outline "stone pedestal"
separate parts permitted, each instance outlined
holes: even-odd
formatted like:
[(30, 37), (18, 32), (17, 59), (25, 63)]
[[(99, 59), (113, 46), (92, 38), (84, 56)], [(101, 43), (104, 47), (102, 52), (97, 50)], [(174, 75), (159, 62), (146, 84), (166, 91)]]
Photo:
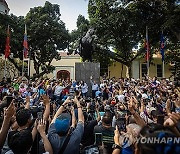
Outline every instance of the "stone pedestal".
[(92, 78), (93, 82), (95, 80), (98, 84), (100, 81), (100, 63), (84, 62), (82, 63), (75, 63), (75, 77), (76, 81), (81, 81), (81, 80), (85, 81), (88, 85), (88, 96), (91, 96), (91, 87), (90, 78), (92, 75), (93, 79)]

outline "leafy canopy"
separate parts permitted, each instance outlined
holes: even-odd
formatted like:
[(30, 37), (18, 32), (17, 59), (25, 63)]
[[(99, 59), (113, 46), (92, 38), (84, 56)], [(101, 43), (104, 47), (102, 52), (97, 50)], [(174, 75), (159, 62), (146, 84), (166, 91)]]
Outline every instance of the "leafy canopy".
[(26, 21), (28, 29), (28, 39), (29, 45), (30, 55), (34, 62), (34, 66), (37, 74), (38, 73), (39, 75), (39, 69), (41, 66), (42, 71), (46, 73), (50, 72), (54, 69), (51, 63), (53, 59), (59, 60), (60, 59), (60, 55), (58, 54), (58, 50), (62, 50), (66, 48), (68, 44), (69, 36), (68, 32), (65, 27), (65, 25), (60, 18), (61, 15), (59, 5), (55, 4), (51, 4), (50, 2), (46, 2), (44, 6), (43, 7), (41, 6), (30, 9), (30, 10), (26, 17)]

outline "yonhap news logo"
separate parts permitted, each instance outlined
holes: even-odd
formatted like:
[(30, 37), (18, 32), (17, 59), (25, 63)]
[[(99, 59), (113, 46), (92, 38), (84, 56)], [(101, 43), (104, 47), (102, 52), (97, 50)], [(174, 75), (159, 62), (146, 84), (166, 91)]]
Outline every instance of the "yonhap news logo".
[(142, 137), (138, 139), (138, 144), (140, 142), (142, 144), (167, 144), (171, 143), (176, 144), (180, 144), (180, 137)]
[(173, 144), (180, 145), (180, 137), (146, 137), (134, 138), (132, 139), (128, 137), (123, 137), (125, 138), (120, 138), (120, 139), (122, 142), (122, 147), (125, 148), (129, 147), (130, 146), (134, 143), (137, 142), (135, 143), (146, 144)]

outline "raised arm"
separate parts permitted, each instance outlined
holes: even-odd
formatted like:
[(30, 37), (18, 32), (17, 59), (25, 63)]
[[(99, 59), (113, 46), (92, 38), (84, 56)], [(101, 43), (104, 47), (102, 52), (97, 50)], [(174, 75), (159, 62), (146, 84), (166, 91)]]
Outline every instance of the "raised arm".
[(71, 127), (75, 128), (76, 124), (76, 119), (74, 111), (74, 107), (72, 105), (71, 110), (72, 119), (72, 123)]
[(69, 96), (65, 101), (60, 107), (55, 114), (51, 123), (54, 123), (57, 117), (62, 113), (65, 108), (66, 104), (68, 104), (70, 101)]
[(171, 102), (169, 98), (166, 102), (166, 110), (167, 114), (170, 114), (171, 112)]
[(49, 154), (53, 154), (53, 150), (51, 145), (46, 135), (45, 131), (46, 125), (46, 121), (42, 119), (40, 120), (39, 120), (38, 124), (37, 129), (40, 134), (44, 144), (44, 148), (46, 152), (49, 152)]
[(46, 121), (48, 121), (48, 120), (50, 113), (50, 101), (48, 96), (46, 95), (42, 95), (44, 106), (45, 104), (45, 110), (43, 115), (43, 119)]
[(10, 126), (10, 122), (11, 118), (14, 114), (15, 112), (14, 101), (14, 99), (6, 110), (5, 109), (4, 115), (4, 119), (0, 132), (0, 149), (3, 147), (7, 134)]
[(78, 100), (76, 96), (74, 100), (74, 101), (77, 105), (78, 111), (78, 122), (80, 122), (84, 123), (84, 116), (82, 110), (82, 108), (79, 101)]
[(97, 101), (96, 104), (96, 110), (97, 118), (96, 119), (98, 123), (101, 119), (101, 117), (99, 111), (99, 106)]
[(28, 109), (30, 108), (30, 96), (28, 96), (27, 95), (26, 100), (25, 108)]
[(130, 98), (130, 103), (128, 104), (128, 108), (131, 113), (134, 117), (135, 122), (142, 127), (144, 127), (146, 124), (142, 118), (140, 116), (135, 110), (133, 106), (133, 100), (134, 99)]

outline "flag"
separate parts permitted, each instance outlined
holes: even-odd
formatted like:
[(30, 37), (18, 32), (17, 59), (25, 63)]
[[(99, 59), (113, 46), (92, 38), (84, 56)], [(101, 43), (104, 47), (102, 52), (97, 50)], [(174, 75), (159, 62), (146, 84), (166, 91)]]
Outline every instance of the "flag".
[(160, 44), (160, 50), (162, 57), (162, 61), (164, 61), (164, 54), (165, 42), (164, 38), (163, 33), (161, 33)]
[(5, 59), (9, 57), (10, 53), (10, 35), (9, 26), (8, 24), (7, 35), (6, 41), (5, 52)]
[(145, 41), (146, 55), (146, 61), (148, 62), (150, 58), (150, 50), (149, 45), (148, 32), (148, 28), (146, 26), (146, 37)]
[(24, 49), (23, 50), (24, 58), (27, 58), (28, 52), (28, 48), (27, 35), (27, 31), (26, 26), (25, 24), (25, 29), (24, 38), (23, 45)]

